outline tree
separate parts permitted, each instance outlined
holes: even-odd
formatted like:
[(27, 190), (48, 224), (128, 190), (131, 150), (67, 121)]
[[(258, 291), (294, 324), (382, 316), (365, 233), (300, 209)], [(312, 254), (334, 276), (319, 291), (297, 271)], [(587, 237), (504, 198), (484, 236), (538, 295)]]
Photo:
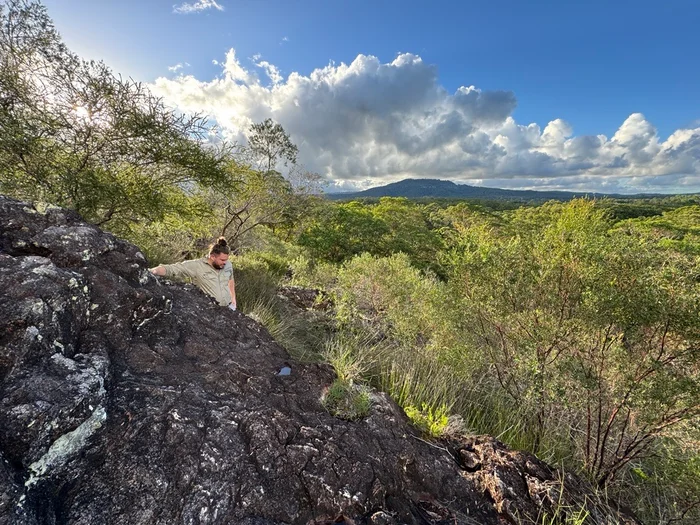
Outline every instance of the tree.
[[(298, 150), (280, 124), (268, 119), (263, 122), (251, 126), (248, 147), (238, 148), (226, 168), (226, 177), (223, 184), (204, 192), (216, 209), (219, 220), (215, 221), (218, 235), (226, 235), (231, 242), (239, 247), (247, 233), (260, 226), (267, 227), (280, 236), (289, 238), (301, 220), (313, 210), (317, 199), (321, 192), (320, 176), (306, 170), (295, 162)], [(280, 162), (288, 168), (284, 174), (276, 170)]]
[(254, 170), (240, 170), (239, 174), (241, 178), (231, 187), (230, 191), (211, 196), (212, 200), (224, 213), (220, 226), (219, 233), (228, 237), (231, 242), (235, 244), (247, 233), (258, 226), (266, 226), (274, 230), (291, 228), (302, 215), (308, 211), (313, 195), (296, 190), (288, 180), (274, 170), (266, 173)]
[(225, 176), (224, 165), (230, 149), (224, 142), (217, 147), (206, 146), (211, 129), (200, 115), (188, 117), (173, 112), (140, 84), (114, 75), (103, 62), (86, 62), (70, 52), (62, 42), (43, 6), (31, 0), (11, 0), (0, 6), (0, 191), (22, 198), (39, 199), (75, 209), (88, 220), (123, 232), (138, 220), (156, 220), (168, 212), (184, 213), (193, 211), (186, 198), (197, 185), (210, 186), (221, 182)]
[(314, 256), (330, 262), (341, 262), (355, 255), (366, 252), (374, 254), (381, 252), (382, 242), (383, 237), (388, 233), (388, 228), (385, 222), (375, 217), (370, 208), (356, 201), (341, 204), (329, 203), (319, 207), (313, 219), (309, 221), (298, 240), (299, 244), (308, 248)]
[(284, 166), (292, 165), (296, 164), (297, 160), (298, 148), (292, 141), (281, 125), (269, 118), (262, 122), (254, 124), (250, 128), (248, 137), (249, 147), (259, 163), (259, 169), (263, 169), (264, 173), (269, 173), (277, 166), (278, 162), (283, 162)]
[(437, 256), (442, 248), (442, 241), (437, 231), (432, 229), (424, 206), (417, 205), (405, 198), (382, 197), (377, 205), (371, 207), (372, 214), (387, 226), (387, 232), (382, 239), (382, 254), (388, 256), (400, 252), (407, 254), (415, 267), (437, 269)]

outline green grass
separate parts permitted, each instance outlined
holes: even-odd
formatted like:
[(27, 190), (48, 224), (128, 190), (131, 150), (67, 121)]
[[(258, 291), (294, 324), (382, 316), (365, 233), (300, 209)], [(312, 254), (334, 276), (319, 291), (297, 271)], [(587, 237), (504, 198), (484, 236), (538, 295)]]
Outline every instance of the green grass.
[(368, 334), (360, 334), (343, 331), (338, 331), (331, 336), (325, 341), (322, 358), (333, 367), (339, 380), (349, 383), (367, 378), (376, 361), (376, 349), (372, 344), (372, 337)]
[(448, 413), (447, 406), (443, 404), (436, 408), (434, 408), (426, 403), (423, 403), (420, 408), (412, 406), (406, 406), (404, 409), (406, 414), (415, 426), (416, 426), (424, 433), (432, 437), (438, 438), (444, 435), (448, 427)]
[(336, 379), (330, 386), (322, 398), (322, 403), (331, 414), (341, 419), (348, 420), (358, 420), (364, 418), (369, 414), (371, 406), (371, 401), (368, 389), (365, 387), (354, 383)]

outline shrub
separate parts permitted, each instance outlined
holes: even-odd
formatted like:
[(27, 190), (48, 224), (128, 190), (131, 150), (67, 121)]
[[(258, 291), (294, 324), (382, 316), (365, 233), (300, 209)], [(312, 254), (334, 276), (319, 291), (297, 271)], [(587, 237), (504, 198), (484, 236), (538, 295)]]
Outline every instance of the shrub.
[(334, 288), (337, 282), (338, 267), (331, 263), (325, 262), (310, 258), (304, 255), (299, 255), (289, 263), (292, 273), (292, 277), (291, 284), (297, 286), (326, 289), (324, 290), (330, 290)]
[(682, 254), (662, 252), (643, 240), (629, 235), (609, 234), (610, 223), (589, 201), (578, 201), (515, 211), (507, 232), (483, 228), (462, 232), (462, 245), (455, 251), (450, 286), (461, 302), (463, 315), (462, 334), (483, 354), (484, 364), (497, 379), (502, 391), (513, 399), (533, 439), (530, 450), (541, 454), (547, 435), (558, 434), (566, 460), (574, 456), (600, 486), (606, 486), (630, 461), (648, 455), (655, 440), (683, 421), (696, 418), (700, 410), (700, 374), (697, 367), (697, 343), (700, 339), (700, 292), (692, 260)]
[(439, 314), (445, 310), (443, 285), (430, 274), (424, 275), (412, 266), (408, 257), (402, 253), (383, 258), (364, 254), (350, 260), (340, 269), (336, 288), (338, 317), (341, 322), (356, 323), (360, 322), (369, 329), (383, 333), (402, 346), (420, 348), (427, 346), (444, 344), (441, 337), (449, 337), (444, 317)]

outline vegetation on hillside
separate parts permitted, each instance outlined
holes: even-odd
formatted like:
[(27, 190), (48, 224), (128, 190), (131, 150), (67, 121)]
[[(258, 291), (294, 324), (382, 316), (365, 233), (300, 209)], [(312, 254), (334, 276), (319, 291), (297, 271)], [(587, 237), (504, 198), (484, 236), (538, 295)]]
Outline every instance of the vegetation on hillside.
[[(323, 398), (330, 411), (354, 420), (369, 411), (368, 385), (388, 392), (428, 437), (455, 432), (486, 433), (578, 472), (650, 523), (697, 523), (700, 519), (700, 197), (682, 196), (636, 200), (578, 200), (525, 205), (479, 201), (412, 201), (401, 197), (336, 203), (319, 198), (319, 179), (297, 164), (297, 148), (279, 125), (270, 120), (251, 126), (248, 147), (223, 143), (203, 117), (178, 115), (136, 83), (113, 74), (104, 64), (83, 61), (64, 46), (42, 6), (29, 0), (13, 0), (0, 4), (0, 192), (16, 197), (44, 201), (75, 209), (90, 221), (138, 244), (154, 265), (200, 255), (213, 237), (224, 234), (233, 242), (238, 256), (234, 260), (240, 309), (260, 320), (298, 359), (329, 361), (339, 376)], [(299, 311), (277, 296), (280, 284), (315, 288), (323, 309)]]

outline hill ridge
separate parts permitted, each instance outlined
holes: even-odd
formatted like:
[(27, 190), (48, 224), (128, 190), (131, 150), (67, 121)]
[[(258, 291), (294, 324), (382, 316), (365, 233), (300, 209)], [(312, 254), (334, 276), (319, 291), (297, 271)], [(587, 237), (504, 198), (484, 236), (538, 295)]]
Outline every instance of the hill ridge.
[(601, 198), (646, 198), (662, 196), (661, 194), (637, 194), (631, 195), (621, 194), (555, 190), (522, 190), (506, 189), (459, 184), (447, 180), (424, 178), (413, 179), (409, 178), (357, 192), (339, 193), (330, 193), (326, 196), (333, 200), (345, 200), (363, 198), (394, 197), (419, 198), (469, 198), (491, 200), (518, 200), (533, 201), (556, 200), (569, 200), (580, 197)]

